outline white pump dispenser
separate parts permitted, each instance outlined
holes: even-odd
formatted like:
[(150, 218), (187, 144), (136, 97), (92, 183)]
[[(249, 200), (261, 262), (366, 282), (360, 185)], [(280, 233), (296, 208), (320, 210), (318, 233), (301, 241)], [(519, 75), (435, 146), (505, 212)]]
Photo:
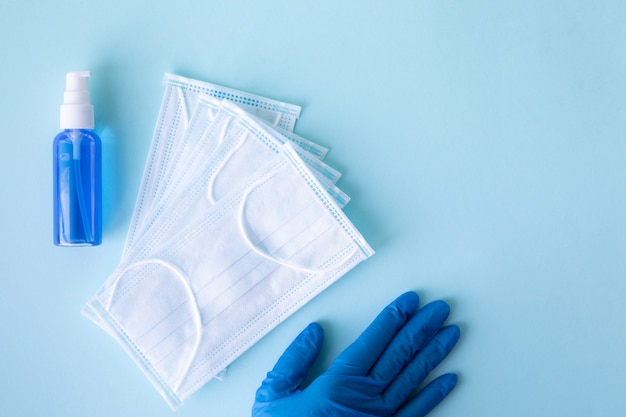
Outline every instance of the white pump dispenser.
[(70, 72), (66, 74), (66, 87), (64, 95), (64, 101), (60, 108), (60, 127), (62, 130), (71, 129), (86, 129), (93, 130), (94, 126), (94, 110), (93, 106), (90, 102), (90, 96), (88, 88), (88, 80), (91, 75), (91, 71), (78, 71), (76, 72)]

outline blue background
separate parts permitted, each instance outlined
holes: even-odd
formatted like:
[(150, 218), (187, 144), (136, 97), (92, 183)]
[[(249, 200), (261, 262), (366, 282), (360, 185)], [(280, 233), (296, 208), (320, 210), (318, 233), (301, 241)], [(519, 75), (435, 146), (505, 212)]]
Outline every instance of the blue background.
[[(339, 185), (353, 198), (346, 212), (378, 253), (282, 324), (232, 365), (225, 381), (208, 383), (175, 414), (179, 416), (248, 416), (255, 389), (289, 341), (310, 321), (320, 321), (327, 333), (326, 346), (314, 372), (319, 372), (359, 333), (382, 307), (405, 290), (418, 290), (424, 302), (443, 297), (453, 306), (450, 320), (462, 326), (462, 341), (441, 370), (460, 372), (460, 385), (432, 416), (619, 416), (626, 410), (626, 303), (626, 3), (620, 0), (328, 1), (83, 1), (3, 0), (0, 4), (0, 122), (3, 159), (0, 165), (0, 416), (169, 416), (173, 413), (120, 347), (78, 312), (119, 261), (161, 98), (163, 73), (168, 71), (299, 104), (304, 108), (295, 131), (332, 148), (327, 161), (345, 174)], [(105, 207), (104, 244), (96, 248), (58, 248), (52, 245), (51, 141), (57, 132), (65, 71), (93, 70), (91, 86), (97, 125), (104, 141)]]

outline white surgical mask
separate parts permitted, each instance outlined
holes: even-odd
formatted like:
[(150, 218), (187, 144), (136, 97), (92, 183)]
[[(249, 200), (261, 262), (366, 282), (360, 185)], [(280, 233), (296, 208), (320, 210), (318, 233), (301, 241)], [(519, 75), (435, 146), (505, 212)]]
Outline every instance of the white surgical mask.
[[(267, 143), (272, 142), (272, 146), (288, 141), (296, 145), (301, 151), (306, 160), (310, 164), (330, 181), (335, 183), (341, 175), (335, 170), (314, 160), (314, 158), (323, 159), (327, 153), (328, 149), (306, 139), (280, 128), (274, 127), (242, 110), (237, 106), (226, 101), (220, 101), (208, 96), (204, 96), (200, 99), (192, 116), (187, 130), (180, 141), (179, 151), (171, 167), (162, 181), (162, 187), (166, 189), (152, 205), (152, 212), (143, 216), (146, 218), (154, 218), (157, 212), (164, 203), (164, 195), (168, 196), (185, 189), (199, 169), (206, 168), (207, 162), (217, 147), (221, 145), (229, 130), (234, 123), (230, 120), (237, 117), (242, 120), (235, 121), (242, 125), (246, 120), (256, 122), (252, 129), (262, 128), (265, 132), (258, 134), (271, 137), (263, 140)], [(232, 114), (215, 121), (221, 108), (227, 109)], [(238, 175), (244, 177), (246, 172), (251, 172), (249, 168), (244, 168)], [(146, 230), (139, 228), (142, 233)]]
[[(202, 136), (201, 147), (207, 153), (202, 153), (196, 147), (195, 160), (188, 160), (183, 171), (170, 183), (170, 187), (151, 212), (150, 220), (146, 222), (136, 245), (124, 252), (123, 259), (130, 260), (150, 250), (173, 233), (182, 228), (197, 215), (202, 213), (224, 195), (244, 181), (259, 168), (274, 157), (282, 144), (280, 140), (239, 107), (223, 100), (206, 133)], [(349, 197), (332, 185), (340, 178), (340, 173), (299, 148), (296, 148), (301, 156), (326, 187), (342, 208), (349, 201)], [(194, 135), (191, 129), (187, 134)]]
[[(274, 157), (282, 143), (291, 140), (271, 127), (241, 109), (231, 102), (205, 97), (196, 104), (196, 109), (190, 119), (189, 126), (181, 141), (186, 146), (181, 146), (172, 158), (170, 169), (162, 174), (161, 182), (168, 185), (162, 195), (144, 210), (141, 224), (135, 226), (136, 237), (132, 246), (126, 248), (122, 256), (122, 261), (136, 260), (146, 256), (156, 247), (214, 204), (216, 200), (243, 181), (259, 167)], [(341, 208), (346, 205), (350, 198), (333, 184), (339, 179), (340, 173), (325, 164), (309, 153), (297, 147), (298, 151), (319, 178)], [(327, 150), (293, 134), (297, 144), (303, 144), (324, 156)], [(102, 327), (107, 329), (86, 305), (82, 313)]]
[(163, 178), (171, 168), (181, 147), (180, 139), (187, 129), (188, 124), (201, 96), (206, 95), (219, 99), (225, 99), (236, 103), (257, 116), (265, 120), (271, 125), (278, 126), (288, 131), (292, 131), (300, 114), (300, 107), (209, 83), (166, 73), (164, 77), (165, 90), (153, 136), (152, 141), (125, 244), (124, 250), (128, 249), (134, 245), (135, 240), (142, 228), (146, 212), (165, 190), (168, 184)]
[(150, 257), (119, 265), (108, 284), (88, 304), (131, 356), (171, 406), (175, 408), (278, 324), (358, 264), (373, 254), (372, 250), (293, 148), (287, 143), (277, 155), (236, 189), (223, 196), (216, 204), (150, 253)]

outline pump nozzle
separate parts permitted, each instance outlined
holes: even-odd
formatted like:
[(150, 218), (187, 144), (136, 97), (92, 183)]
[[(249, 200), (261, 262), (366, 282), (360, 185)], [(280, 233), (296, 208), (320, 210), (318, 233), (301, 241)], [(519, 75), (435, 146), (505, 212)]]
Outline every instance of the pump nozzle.
[(88, 87), (88, 80), (91, 75), (91, 71), (78, 71), (76, 72), (70, 72), (66, 74), (66, 87), (64, 95), (64, 101), (61, 106), (60, 129), (94, 129), (94, 109), (90, 102), (90, 97)]

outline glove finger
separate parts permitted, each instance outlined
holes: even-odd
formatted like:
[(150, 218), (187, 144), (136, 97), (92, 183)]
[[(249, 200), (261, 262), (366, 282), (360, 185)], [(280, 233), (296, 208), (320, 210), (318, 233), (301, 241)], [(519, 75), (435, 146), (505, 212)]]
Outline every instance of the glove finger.
[(446, 374), (439, 377), (430, 383), (425, 387), (413, 398), (392, 416), (394, 417), (424, 417), (442, 401), (455, 387), (458, 381), (457, 374)]
[(453, 325), (441, 329), (435, 336), (413, 359), (387, 388), (383, 394), (384, 402), (389, 405), (392, 409), (396, 409), (409, 398), (412, 392), (425, 380), (429, 373), (437, 367), (455, 346), (458, 341), (460, 335), (460, 331), (458, 327)]
[(417, 352), (425, 346), (442, 327), (450, 312), (450, 308), (448, 304), (442, 301), (435, 301), (425, 306), (416, 312), (404, 326), (400, 329), (372, 369), (369, 374), (371, 378), (385, 386), (391, 383), (396, 377), (413, 358)]
[(272, 371), (269, 372), (256, 393), (256, 401), (261, 402), (272, 401), (293, 394), (300, 386), (307, 376), (309, 371), (319, 354), (323, 343), (323, 329), (316, 323), (311, 323), (302, 331), (284, 352), (277, 362)]
[(357, 339), (337, 357), (327, 372), (331, 374), (340, 372), (345, 375), (363, 376), (367, 374), (394, 336), (418, 306), (419, 298), (415, 292), (407, 292), (399, 297), (386, 307)]

